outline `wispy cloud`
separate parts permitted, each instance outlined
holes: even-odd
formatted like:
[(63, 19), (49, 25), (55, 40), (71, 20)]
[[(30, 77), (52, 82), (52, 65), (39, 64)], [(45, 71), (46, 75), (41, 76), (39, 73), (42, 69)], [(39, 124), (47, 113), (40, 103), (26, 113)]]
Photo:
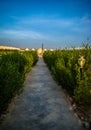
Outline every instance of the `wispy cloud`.
[(39, 18), (35, 18), (37, 17), (32, 18), (28, 17), (29, 18), (23, 18), (20, 20), (19, 20), (17, 24), (21, 25), (19, 24), (24, 25), (32, 25), (30, 26), (34, 25), (37, 26), (35, 25), (39, 26), (38, 25), (51, 27), (55, 26), (53, 27), (68, 27), (72, 25), (73, 25), (73, 21), (70, 19), (65, 19), (51, 18), (53, 19), (47, 18), (41, 18), (43, 17)]
[(62, 41), (62, 43), (66, 43), (71, 41), (75, 41), (75, 42), (79, 40), (82, 41), (82, 40), (87, 38), (87, 37), (91, 36), (90, 26), (91, 24), (91, 20), (89, 16), (78, 17), (70, 18), (50, 17), (35, 17), (20, 17), (20, 18), (15, 16), (11, 16), (11, 18), (15, 20), (14, 24), (7, 29), (8, 28), (3, 28), (0, 32), (0, 37), (10, 38), (11, 39), (18, 40), (30, 42), (31, 41), (32, 43), (36, 41), (37, 43), (39, 40), (40, 44), (41, 42), (48, 43), (59, 43), (59, 45)]
[(1, 34), (4, 36), (11, 37), (11, 38), (24, 39), (44, 39), (45, 37), (41, 34), (37, 32), (32, 31), (28, 31), (24, 30), (26, 31), (18, 30), (2, 30), (0, 33)]
[(71, 27), (71, 30), (75, 31), (74, 32), (79, 34), (79, 33), (87, 35), (85, 34), (89, 33), (91, 35), (90, 27), (91, 25), (91, 19), (89, 17), (85, 16), (82, 16), (84, 17), (74, 19), (74, 26)]
[(27, 27), (31, 28), (35, 28), (35, 29), (39, 27), (44, 32), (47, 30), (51, 29), (53, 31), (52, 29), (56, 28), (57, 29), (61, 31), (62, 28), (62, 31), (66, 31), (66, 29), (69, 29), (70, 31), (79, 32), (77, 33), (84, 31), (88, 32), (89, 30), (89, 28), (91, 24), (91, 18), (90, 20), (89, 16), (85, 16), (78, 18), (80, 17), (68, 18), (69, 19), (65, 18), (56, 17), (52, 18), (54, 17), (51, 18), (51, 16), (47, 18), (43, 16), (44, 17), (40, 17), (37, 16), (33, 17), (27, 17), (19, 18), (19, 20), (17, 20), (16, 25), (21, 27), (21, 26), (26, 28)]

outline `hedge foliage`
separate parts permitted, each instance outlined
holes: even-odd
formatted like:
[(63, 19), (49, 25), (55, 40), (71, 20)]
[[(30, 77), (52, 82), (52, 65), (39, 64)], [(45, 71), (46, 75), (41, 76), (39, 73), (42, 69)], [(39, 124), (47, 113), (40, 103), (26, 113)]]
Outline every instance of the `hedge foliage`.
[(36, 63), (38, 59), (37, 52), (35, 51), (1, 51), (0, 54), (0, 112), (1, 114), (3, 110), (4, 111), (7, 108), (8, 104), (11, 100), (19, 91), (22, 87), (23, 81), (24, 83), (25, 76), (31, 69), (34, 64), (36, 64)]
[[(77, 103), (87, 107), (91, 107), (91, 48), (88, 47), (81, 50), (75, 50), (77, 49), (69, 50), (62, 50), (50, 51), (46, 51), (43, 56), (45, 63), (47, 64), (53, 75), (53, 76), (58, 83), (62, 85), (62, 87), (66, 89), (69, 94), (75, 98), (75, 100)], [(82, 79), (81, 76), (80, 67), (78, 63), (78, 60), (82, 55), (85, 59), (85, 64), (82, 69)]]

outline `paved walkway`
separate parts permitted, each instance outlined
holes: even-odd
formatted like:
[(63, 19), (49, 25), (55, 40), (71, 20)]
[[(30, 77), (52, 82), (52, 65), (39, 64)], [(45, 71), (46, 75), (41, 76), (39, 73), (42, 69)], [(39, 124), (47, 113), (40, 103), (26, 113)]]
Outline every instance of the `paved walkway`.
[(5, 120), (1, 126), (0, 125), (0, 130), (83, 130), (83, 128), (80, 124), (78, 120), (75, 116), (72, 110), (70, 110), (70, 106), (66, 99), (66, 98), (63, 92), (62, 91), (60, 86), (56, 85), (55, 81), (53, 80), (51, 75), (48, 69), (44, 63), (42, 58), (40, 58), (37, 64), (32, 70), (28, 76), (24, 84), (24, 91), (19, 95), (15, 101), (15, 104), (11, 107), (10, 112), (7, 116)]

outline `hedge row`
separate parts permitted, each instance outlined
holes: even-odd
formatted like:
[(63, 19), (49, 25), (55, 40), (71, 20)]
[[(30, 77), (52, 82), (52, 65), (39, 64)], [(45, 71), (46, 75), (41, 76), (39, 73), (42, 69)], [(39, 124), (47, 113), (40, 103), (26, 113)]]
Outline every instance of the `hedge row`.
[(37, 52), (35, 51), (21, 51), (23, 52), (17, 51), (4, 51), (6, 52), (1, 52), (2, 55), (0, 57), (0, 113), (2, 113), (7, 108), (8, 104), (11, 100), (19, 91), (22, 87), (23, 81), (24, 83), (26, 73), (28, 73), (31, 69), (34, 64), (36, 64), (36, 63), (38, 59)]
[[(55, 79), (58, 83), (62, 85), (62, 87), (66, 89), (69, 94), (74, 97), (76, 102), (79, 104), (84, 106), (88, 108), (91, 108), (91, 49), (89, 48), (85, 48), (81, 50), (74, 50), (76, 49), (70, 50), (62, 50), (50, 51), (46, 51), (43, 56), (45, 62), (48, 66), (52, 73)], [(85, 60), (85, 64), (83, 68), (82, 69), (82, 78), (81, 76), (80, 67), (78, 63), (78, 61), (81, 56), (84, 56)]]

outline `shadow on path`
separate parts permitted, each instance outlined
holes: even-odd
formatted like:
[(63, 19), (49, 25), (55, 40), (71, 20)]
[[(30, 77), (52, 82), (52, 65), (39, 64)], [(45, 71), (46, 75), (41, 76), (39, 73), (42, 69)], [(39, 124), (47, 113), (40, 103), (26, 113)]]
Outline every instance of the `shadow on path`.
[(37, 64), (32, 70), (29, 74), (24, 84), (24, 88), (23, 92), (19, 95), (15, 101), (15, 104), (10, 108), (10, 112), (7, 116), (5, 120), (0, 127), (0, 130), (83, 130), (83, 128), (80, 124), (78, 120), (75, 116), (73, 112), (73, 111), (70, 110), (70, 106), (66, 99), (66, 98), (63, 92), (62, 91), (60, 86), (58, 86), (52, 78), (52, 77), (42, 58), (39, 58), (39, 60)]

